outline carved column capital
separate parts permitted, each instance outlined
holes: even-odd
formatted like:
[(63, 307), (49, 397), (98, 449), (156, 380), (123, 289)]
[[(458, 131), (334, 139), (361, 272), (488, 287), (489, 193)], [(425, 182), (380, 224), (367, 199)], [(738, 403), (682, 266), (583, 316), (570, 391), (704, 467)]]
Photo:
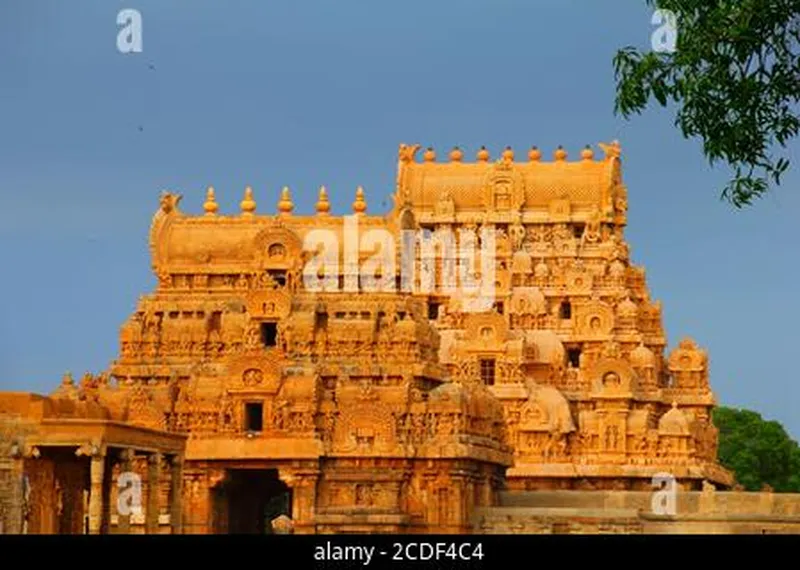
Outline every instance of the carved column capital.
[(119, 462), (125, 465), (129, 465), (133, 463), (135, 459), (136, 455), (135, 450), (128, 448), (121, 450), (119, 457)]
[(281, 482), (287, 485), (288, 487), (293, 488), (297, 486), (300, 480), (300, 478), (295, 472), (283, 469), (278, 469), (278, 476)]
[(225, 469), (221, 468), (212, 468), (208, 470), (208, 475), (209, 488), (214, 487), (226, 479), (227, 473)]
[(11, 445), (9, 452), (9, 456), (14, 459), (35, 459), (41, 457), (41, 452), (38, 446), (27, 444), (21, 441), (18, 441)]
[(75, 453), (77, 457), (81, 457), (83, 456), (93, 458), (97, 458), (104, 457), (106, 453), (106, 447), (97, 441), (92, 441), (79, 446)]

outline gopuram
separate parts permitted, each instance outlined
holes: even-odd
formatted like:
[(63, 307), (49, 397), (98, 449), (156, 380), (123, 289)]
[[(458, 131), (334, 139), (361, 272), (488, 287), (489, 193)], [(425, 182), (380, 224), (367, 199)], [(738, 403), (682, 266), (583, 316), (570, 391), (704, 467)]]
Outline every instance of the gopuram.
[[(18, 497), (28, 532), (339, 533), (474, 533), (472, 514), (498, 505), (500, 493), (651, 491), (654, 477), (670, 474), (684, 492), (730, 489), (735, 481), (717, 462), (717, 431), (709, 416), (714, 405), (707, 354), (688, 338), (668, 351), (660, 304), (649, 297), (644, 270), (632, 262), (625, 234), (628, 194), (621, 175), (620, 145), (601, 143), (602, 157), (587, 146), (574, 161), (559, 147), (549, 161), (534, 146), (521, 161), (509, 147), (494, 159), (484, 147), (468, 162), (457, 147), (442, 161), (433, 150), (401, 144), (393, 209), (387, 215), (370, 215), (363, 189), (357, 189), (350, 216), (333, 216), (326, 188), (319, 189), (315, 215), (298, 216), (288, 187), (281, 192), (275, 213), (259, 213), (252, 189), (246, 188), (239, 212), (220, 213), (213, 188), (208, 188), (202, 214), (182, 212), (178, 193), (164, 192), (150, 229), (150, 254), (158, 284), (121, 327), (119, 357), (103, 373), (66, 378), (52, 395), (0, 394), (0, 414), (7, 426), (6, 472), (27, 482)], [(491, 286), (491, 301), (478, 309), (458, 287), (444, 287), (454, 269)], [(475, 234), (473, 259), (459, 240)], [(128, 488), (117, 481), (135, 472), (141, 481)], [(432, 236), (432, 247), (419, 247), (421, 236)], [(447, 236), (457, 236), (459, 248), (448, 247)], [(373, 264), (376, 257), (396, 263)]]

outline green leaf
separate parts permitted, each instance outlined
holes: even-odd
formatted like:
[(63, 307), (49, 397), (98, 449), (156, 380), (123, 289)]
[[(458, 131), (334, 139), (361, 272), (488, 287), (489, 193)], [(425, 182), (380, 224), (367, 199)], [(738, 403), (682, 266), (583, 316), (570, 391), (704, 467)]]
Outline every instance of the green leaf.
[(732, 177), (722, 190), (721, 196), (739, 208), (750, 204), (770, 190), (771, 185), (780, 186), (782, 176), (789, 167), (789, 159), (774, 156), (800, 133), (798, 111), (800, 98), (800, 0), (644, 0), (648, 6), (672, 11), (678, 17), (678, 50), (673, 54), (658, 54), (640, 51), (630, 46), (620, 49), (613, 58), (616, 86), (615, 113), (627, 119), (644, 111), (651, 100), (664, 107), (671, 100), (676, 108), (675, 125), (684, 137), (701, 140), (704, 155), (711, 165), (726, 164), (734, 171)]

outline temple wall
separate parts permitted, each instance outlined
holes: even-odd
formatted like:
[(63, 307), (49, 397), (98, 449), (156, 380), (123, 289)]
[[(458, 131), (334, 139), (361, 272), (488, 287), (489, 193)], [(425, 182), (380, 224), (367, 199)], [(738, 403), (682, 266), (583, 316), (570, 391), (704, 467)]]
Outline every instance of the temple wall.
[(679, 492), (676, 497), (675, 515), (658, 515), (653, 512), (654, 493), (648, 492), (603, 491), (501, 492), (500, 506), (476, 510), (473, 517), (474, 531), (481, 534), (546, 534), (569, 533), (585, 534), (604, 533), (645, 534), (761, 534), (765, 533), (800, 534), (800, 494), (729, 492)]

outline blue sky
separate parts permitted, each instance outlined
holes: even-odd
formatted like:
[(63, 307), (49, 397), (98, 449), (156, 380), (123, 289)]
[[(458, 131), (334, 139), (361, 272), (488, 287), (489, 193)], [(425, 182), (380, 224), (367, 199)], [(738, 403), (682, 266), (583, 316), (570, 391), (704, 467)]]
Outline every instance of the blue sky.
[[(584, 145), (619, 139), (623, 145), (624, 175), (629, 191), (629, 239), (635, 263), (645, 265), (652, 296), (662, 301), (670, 345), (689, 334), (710, 352), (712, 386), (721, 404), (751, 408), (783, 423), (794, 437), (800, 436), (800, 390), (795, 359), (800, 307), (797, 301), (798, 175), (791, 170), (783, 186), (748, 210), (737, 211), (718, 198), (729, 171), (709, 168), (697, 142), (681, 139), (668, 112), (656, 108), (628, 122), (614, 116), (613, 53), (626, 44), (648, 49), (653, 26), (644, 0), (622, 2), (502, 0), (431, 2), (207, 0), (41, 1), (4, 3), (0, 10), (0, 304), (0, 389), (51, 392), (65, 372), (102, 371), (117, 354), (119, 328), (134, 308), (138, 296), (154, 287), (147, 249), (148, 227), (163, 188), (183, 193), (183, 209), (200, 213), (205, 186), (214, 184), (222, 211), (236, 211), (245, 185), (252, 184), (260, 211), (274, 211), (282, 185), (291, 186), (299, 213), (311, 212), (319, 185), (327, 185), (335, 212), (348, 212), (357, 186), (364, 185), (371, 212), (379, 212), (393, 190), (398, 144), (417, 142), (446, 151), (458, 144), (471, 156), (482, 144), (497, 153), (508, 144), (522, 152), (535, 143), (549, 155), (560, 143), (575, 157)], [(122, 55), (117, 49), (117, 12), (137, 8), (143, 16), (143, 53)]]

